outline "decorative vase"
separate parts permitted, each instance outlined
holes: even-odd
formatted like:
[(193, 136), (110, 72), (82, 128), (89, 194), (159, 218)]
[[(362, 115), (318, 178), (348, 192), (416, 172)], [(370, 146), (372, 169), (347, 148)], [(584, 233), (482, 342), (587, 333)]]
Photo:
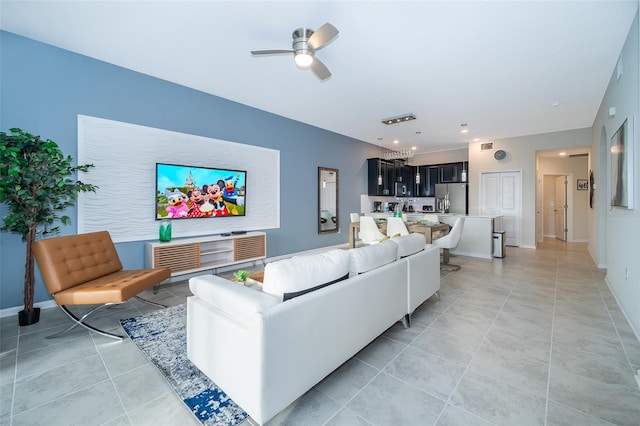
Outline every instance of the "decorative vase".
[(39, 322), (40, 308), (36, 307), (31, 311), (27, 311), (23, 310), (18, 312), (19, 326), (26, 326), (34, 324)]
[(162, 242), (170, 242), (171, 240), (171, 222), (168, 220), (163, 220), (160, 226), (159, 231), (159, 240)]

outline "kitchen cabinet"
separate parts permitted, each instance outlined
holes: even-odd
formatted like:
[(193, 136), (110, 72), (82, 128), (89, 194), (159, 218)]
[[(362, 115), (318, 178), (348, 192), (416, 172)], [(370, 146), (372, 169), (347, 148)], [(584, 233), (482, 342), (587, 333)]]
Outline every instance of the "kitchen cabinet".
[(419, 166), (418, 168), (420, 172), (420, 184), (417, 185), (417, 191), (416, 195), (423, 197), (435, 197), (435, 184), (439, 183), (439, 168), (435, 166)]
[[(368, 159), (368, 195), (380, 195), (389, 196), (394, 195), (394, 183), (396, 178), (395, 171), (395, 166), (393, 162), (376, 158)], [(378, 176), (382, 175), (382, 180), (381, 184), (378, 184)]]

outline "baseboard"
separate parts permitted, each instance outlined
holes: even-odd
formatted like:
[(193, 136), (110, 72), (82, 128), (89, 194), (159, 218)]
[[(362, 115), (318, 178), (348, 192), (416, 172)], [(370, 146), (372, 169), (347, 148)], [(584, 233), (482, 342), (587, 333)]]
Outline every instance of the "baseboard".
[(634, 334), (636, 338), (640, 341), (640, 335), (639, 330), (636, 330), (633, 323), (629, 318), (618, 298), (612, 288), (611, 284), (605, 275), (605, 282), (610, 292), (614, 298), (617, 304), (630, 327)]
[[(24, 306), (13, 307), (7, 308), (0, 310), (0, 318), (8, 317), (10, 316), (17, 315), (20, 310), (21, 312), (24, 308)], [(42, 309), (47, 309), (52, 307), (56, 307), (57, 305), (54, 300), (50, 300), (42, 302), (34, 303), (34, 307), (38, 307)]]

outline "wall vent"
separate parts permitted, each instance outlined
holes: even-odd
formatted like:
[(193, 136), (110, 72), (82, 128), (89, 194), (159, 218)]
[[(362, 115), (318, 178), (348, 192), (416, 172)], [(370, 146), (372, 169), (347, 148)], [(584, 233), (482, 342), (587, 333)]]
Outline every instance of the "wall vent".
[(493, 142), (490, 142), (486, 143), (482, 143), (480, 147), (481, 147), (481, 150), (492, 150), (493, 148)]

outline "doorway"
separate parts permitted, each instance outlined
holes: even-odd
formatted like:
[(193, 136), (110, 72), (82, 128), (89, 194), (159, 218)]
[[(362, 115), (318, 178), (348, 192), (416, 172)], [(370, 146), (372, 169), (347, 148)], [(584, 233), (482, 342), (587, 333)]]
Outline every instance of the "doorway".
[(541, 191), (543, 200), (542, 228), (544, 237), (551, 238), (555, 238), (562, 241), (573, 241), (573, 192), (571, 189), (574, 181), (573, 174), (568, 173), (564, 174), (543, 174)]
[(566, 242), (567, 240), (567, 176), (559, 176), (555, 178), (554, 213), (555, 227), (555, 238)]

